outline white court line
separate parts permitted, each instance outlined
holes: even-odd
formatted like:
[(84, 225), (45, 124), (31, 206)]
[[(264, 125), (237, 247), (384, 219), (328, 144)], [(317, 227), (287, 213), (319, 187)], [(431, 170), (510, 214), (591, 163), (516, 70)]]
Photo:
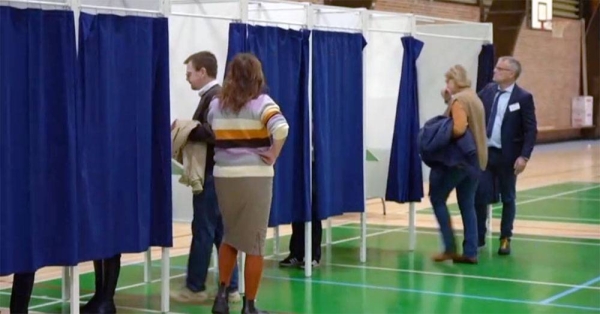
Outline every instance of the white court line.
[[(148, 283), (142, 282), (141, 283), (133, 284), (125, 286), (117, 287), (116, 291), (121, 291), (146, 285)], [(395, 229), (389, 229), (385, 231), (368, 234), (367, 237), (370, 237), (389, 233), (402, 230), (406, 228), (397, 228)], [(354, 237), (352, 238), (344, 239), (332, 242), (331, 244), (336, 244), (353, 241), (361, 238), (359, 237)], [(49, 303), (37, 305), (36, 308), (41, 307), (52, 305), (58, 303), (62, 303), (62, 300)], [(168, 277), (170, 280), (186, 276), (185, 271), (184, 273)], [(143, 262), (138, 262), (134, 263), (128, 264), (131, 266), (143, 265)], [(81, 299), (82, 298), (93, 296), (94, 293), (88, 293), (90, 294), (81, 295)], [(155, 283), (162, 282), (160, 278), (150, 281), (150, 283)], [(265, 257), (265, 259), (271, 259), (276, 256), (273, 254)], [(180, 256), (186, 255), (185, 253), (175, 256), (171, 256), (174, 258)], [(280, 253), (281, 254), (285, 254), (288, 252)], [(81, 300), (80, 303), (84, 303)], [(173, 311), (168, 313), (174, 313)], [(157, 312), (160, 313), (160, 311)]]
[[(579, 201), (586, 202), (600, 202), (600, 198), (579, 197), (577, 197), (559, 196), (552, 199), (561, 200)], [(518, 195), (521, 197), (534, 198), (539, 197), (543, 197), (543, 195)]]
[[(516, 218), (522, 217), (523, 218), (532, 218), (527, 220), (536, 219), (540, 219), (545, 220), (549, 222), (558, 222), (579, 223), (600, 223), (600, 219), (584, 218), (576, 218), (560, 216), (551, 216), (535, 215), (531, 215), (517, 214)], [(455, 215), (459, 215), (461, 211), (457, 210), (449, 210), (450, 214)], [(500, 218), (502, 213), (497, 212), (493, 212), (493, 218)], [(500, 207), (493, 207), (497, 209), (503, 209)]]
[(589, 287), (592, 285), (596, 283), (596, 282), (600, 282), (600, 276), (599, 276), (580, 285), (578, 285), (568, 290), (541, 301), (540, 300), (540, 304), (542, 304), (546, 305), (551, 303), (557, 300), (558, 299), (584, 289), (594, 288), (595, 289), (599, 289), (596, 287)]
[[(566, 195), (592, 189), (599, 188), (600, 184), (594, 186), (582, 188), (548, 196), (545, 196), (538, 198), (516, 202), (516, 205), (520, 205), (526, 202), (528, 203), (541, 200), (550, 199), (559, 196)], [(58, 276), (56, 277), (47, 278), (34, 282), (36, 283), (40, 283), (55, 280), (62, 277)], [(334, 227), (345, 227), (349, 224), (355, 224), (356, 222), (349, 221), (345, 221), (338, 225), (334, 225)], [(126, 266), (141, 263), (137, 261), (131, 261), (133, 262), (123, 263), (122, 266)], [(433, 210), (430, 206), (429, 208), (423, 208), (416, 211), (427, 210)], [(94, 271), (92, 270), (80, 273), (81, 274), (86, 274), (91, 273)], [(172, 255), (173, 258), (178, 256), (185, 255), (185, 253), (178, 255)], [(369, 227), (368, 227), (368, 224), (367, 229), (375, 230)], [(269, 237), (266, 239), (273, 239), (273, 237)], [(501, 208), (501, 204), (500, 206), (493, 208)], [(141, 255), (144, 252), (140, 252)], [(548, 242), (547, 240), (543, 242)], [(284, 254), (283, 252), (279, 254)]]
[[(555, 240), (534, 238), (520, 237), (512, 237), (512, 239), (517, 240), (532, 242), (558, 243), (564, 244), (585, 245), (596, 246), (600, 246), (600, 242), (571, 241), (567, 240)], [(437, 235), (440, 233), (436, 231), (417, 230), (417, 234), (433, 234)], [(392, 228), (385, 228), (369, 227), (368, 230), (389, 230)], [(359, 229), (359, 227), (353, 226), (341, 226), (340, 228), (355, 229)], [(595, 238), (581, 238), (583, 239), (600, 240)], [(404, 232), (406, 230), (395, 230), (400, 232)]]
[[(583, 188), (572, 190), (556, 194), (533, 198), (521, 201), (515, 202), (515, 206), (556, 198), (562, 196), (580, 192), (600, 188), (600, 184)], [(563, 221), (586, 222), (600, 222), (600, 220), (596, 219), (578, 218), (572, 218), (552, 216), (520, 215), (522, 214), (518, 214), (517, 217), (533, 218), (540, 219), (544, 219), (558, 221)], [(493, 209), (502, 209), (502, 204), (493, 205)], [(432, 207), (427, 207), (420, 210), (432, 210)], [(460, 212), (454, 211), (450, 211), (452, 215)]]
[[(60, 274), (55, 277), (50, 277), (38, 280), (35, 281), (35, 284), (40, 283), (61, 279), (62, 277)], [(128, 261), (121, 264), (121, 267), (136, 265), (145, 262), (141, 261), (137, 261)], [(351, 221), (344, 221), (336, 225), (332, 222), (332, 227), (342, 227), (346, 225), (355, 223), (357, 222)], [(171, 258), (179, 257), (180, 256), (186, 255), (189, 253), (182, 253), (180, 254), (171, 254)], [(95, 271), (92, 269), (84, 272), (80, 272), (80, 275), (92, 273)], [(267, 239), (274, 239), (274, 236), (267, 236)], [(138, 253), (132, 253), (135, 254), (143, 254), (146, 252), (140, 252)], [(154, 261), (160, 260), (160, 258), (155, 258)], [(291, 236), (288, 234), (279, 236)], [(7, 290), (10, 288), (5, 288), (1, 290)], [(86, 261), (81, 263), (92, 262), (90, 261)], [(64, 267), (62, 266), (52, 266), (55, 267)], [(152, 248), (158, 248), (156, 247), (149, 247)], [(0, 294), (2, 294), (2, 291), (0, 291)], [(73, 266), (78, 266), (77, 264)], [(284, 253), (279, 253), (282, 254)]]
[[(598, 185), (590, 186), (573, 190), (571, 190), (559, 193), (541, 197), (516, 202), (516, 205), (521, 205), (544, 200), (553, 199), (553, 198), (562, 196), (576, 193), (595, 189), (600, 188), (600, 184)], [(496, 208), (501, 208), (501, 205), (500, 205), (493, 207)]]
[[(526, 284), (552, 286), (572, 288), (577, 288), (581, 286), (570, 284), (558, 283), (506, 278), (470, 275), (423, 271), (404, 269), (398, 269), (381, 267), (357, 265), (353, 265), (333, 263), (328, 263), (329, 266), (351, 268), (388, 271), (393, 272), (414, 273), (426, 275), (432, 275), (450, 277), (464, 278), (484, 280), (520, 283)], [(366, 237), (381, 235), (394, 232), (400, 232), (407, 231), (407, 228), (400, 228), (380, 229), (370, 228), (370, 230), (383, 230), (383, 231), (370, 234)], [(351, 238), (335, 241), (330, 244), (342, 243), (360, 239), (360, 236)], [(600, 290), (600, 287), (590, 287), (586, 286), (581, 289)], [(265, 256), (265, 259), (274, 260), (275, 255)], [(343, 226), (340, 228), (356, 229), (360, 229), (352, 226)], [(435, 232), (425, 232), (432, 234), (438, 234)], [(173, 267), (176, 269), (184, 269), (181, 267)], [(325, 246), (328, 244), (323, 244), (320, 246)], [(286, 254), (289, 252), (284, 252), (281, 254)]]
[[(595, 222), (600, 223), (600, 219), (582, 218), (576, 218), (560, 216), (551, 216), (533, 215), (529, 215), (517, 214), (517, 216), (515, 217), (533, 218), (550, 220), (558, 222), (572, 221), (573, 222)], [(493, 217), (501, 217), (500, 213)]]
[[(538, 285), (555, 286), (573, 288), (581, 287), (578, 285), (568, 284), (538, 281), (515, 279), (496, 277), (481, 276), (460, 274), (447, 273), (415, 270), (380, 267), (361, 265), (353, 265), (332, 263), (327, 265), (336, 267), (360, 269), (375, 270), (386, 271), (391, 272), (410, 273), (439, 276), (448, 277), (452, 277), (473, 279), (493, 281), (497, 281), (519, 283)], [(600, 287), (591, 287), (587, 286), (582, 288), (583, 289), (600, 290)]]
[[(600, 183), (599, 185), (589, 186), (573, 190), (570, 190), (556, 194), (535, 197), (525, 200), (515, 202), (515, 205), (521, 205), (550, 199), (584, 191), (600, 188)], [(502, 209), (502, 203), (497, 205), (493, 206), (494, 209)], [(432, 210), (432, 206), (427, 208), (423, 208), (420, 210)], [(451, 204), (457, 204), (456, 202)], [(517, 195), (519, 192), (517, 190)], [(525, 193), (527, 192), (522, 192)]]
[[(61, 299), (59, 299), (51, 298), (55, 300), (55, 301), (50, 302), (37, 305), (33, 306), (31, 306), (27, 309), (31, 310), (34, 310), (40, 308), (57, 304), (59, 304), (63, 303), (63, 300)], [(65, 303), (68, 303), (68, 301), (65, 301)], [(33, 299), (33, 296), (32, 297)]]

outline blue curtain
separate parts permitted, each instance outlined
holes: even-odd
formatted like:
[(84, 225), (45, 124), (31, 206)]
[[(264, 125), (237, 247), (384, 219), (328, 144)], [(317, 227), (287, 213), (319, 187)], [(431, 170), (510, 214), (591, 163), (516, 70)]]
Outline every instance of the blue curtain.
[(78, 121), (78, 138), (82, 171), (81, 182), (80, 207), (87, 210), (81, 212), (80, 227), (80, 253), (83, 260), (103, 258), (119, 253), (146, 251), (149, 246), (172, 246), (172, 206), (170, 157), (171, 153), (170, 132), (168, 48), (168, 22), (166, 18), (126, 17), (107, 15), (92, 15), (81, 13), (79, 27), (79, 59), (82, 109)]
[(493, 71), (495, 66), (495, 53), (493, 44), (484, 44), (479, 55), (478, 64), (477, 88), (477, 92), (481, 91), (488, 83), (492, 82), (493, 75)]
[(401, 38), (404, 51), (399, 92), (391, 151), (386, 192), (386, 201), (403, 202), (420, 202), (424, 194), (423, 189), (422, 166), (418, 150), (417, 138), (420, 126), (419, 115), (418, 87), (416, 62), (422, 50), (424, 43), (411, 36)]
[(297, 221), (311, 221), (310, 198), (310, 156), (308, 94), (309, 32), (305, 30), (300, 31), (271, 27), (256, 26), (234, 23), (230, 27), (230, 34), (228, 52), (228, 61), (232, 60), (236, 53), (249, 52), (254, 54), (261, 61), (268, 88), (268, 93), (279, 105), (290, 126), (289, 135), (275, 167), (273, 202), (269, 223), (270, 227)]
[(318, 196), (314, 205), (320, 220), (348, 212), (363, 212), (365, 208), (364, 200), (365, 194), (364, 187), (363, 116), (363, 52), (366, 42), (362, 34), (322, 31), (313, 31), (312, 44), (312, 95), (314, 163), (313, 174), (315, 183), (314, 193)]
[(78, 261), (78, 218), (76, 173), (77, 169), (75, 128), (76, 122), (76, 55), (74, 17), (71, 11), (45, 11), (37, 9), (18, 9), (0, 6), (0, 242), (0, 277), (17, 272), (30, 272), (46, 266), (61, 265), (75, 265)]
[(248, 48), (248, 40), (247, 38), (248, 28), (254, 29), (255, 28), (247, 24), (239, 23), (230, 23), (229, 27), (228, 50), (226, 69), (227, 69), (229, 63), (238, 53), (247, 52), (251, 52)]

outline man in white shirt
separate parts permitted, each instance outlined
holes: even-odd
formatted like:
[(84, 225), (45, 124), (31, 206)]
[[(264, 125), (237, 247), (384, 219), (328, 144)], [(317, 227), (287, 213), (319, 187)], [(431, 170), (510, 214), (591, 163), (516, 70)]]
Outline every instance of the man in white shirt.
[(484, 105), (486, 116), (488, 143), (488, 166), (481, 179), (476, 197), (476, 208), (478, 223), (478, 235), (480, 248), (485, 245), (486, 224), (487, 216), (487, 205), (497, 201), (497, 195), (499, 191), (503, 205), (501, 225), (500, 246), (497, 254), (506, 255), (511, 254), (510, 240), (512, 236), (513, 225), (516, 213), (516, 178), (525, 168), (534, 148), (537, 134), (537, 124), (533, 96), (528, 92), (517, 85), (516, 81), (521, 73), (521, 64), (514, 57), (500, 57), (494, 70), (493, 83), (489, 84), (478, 93)]
[[(182, 302), (204, 302), (209, 298), (206, 289), (206, 280), (211, 258), (213, 244), (219, 249), (223, 236), (223, 228), (222, 217), (219, 209), (215, 190), (213, 173), (214, 163), (214, 137), (211, 129), (207, 122), (207, 115), (210, 102), (220, 93), (221, 87), (216, 80), (217, 72), (217, 59), (211, 52), (204, 51), (193, 54), (183, 62), (187, 65), (186, 78), (193, 90), (198, 90), (200, 101), (192, 119), (201, 122), (190, 134), (187, 141), (199, 141), (207, 143), (207, 148), (204, 187), (202, 193), (193, 195), (192, 241), (189, 254), (186, 284), (181, 290), (176, 290), (170, 295), (176, 300)], [(237, 265), (232, 275), (231, 284), (228, 289), (230, 302), (241, 302), (241, 297), (238, 291), (238, 270)]]

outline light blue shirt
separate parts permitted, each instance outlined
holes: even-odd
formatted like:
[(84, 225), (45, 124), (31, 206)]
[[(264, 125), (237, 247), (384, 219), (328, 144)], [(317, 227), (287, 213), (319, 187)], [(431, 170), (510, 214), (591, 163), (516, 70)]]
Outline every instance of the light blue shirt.
[[(515, 85), (514, 83), (504, 90), (507, 91), (502, 94), (498, 100), (497, 111), (495, 117), (489, 117), (492, 119), (493, 127), (491, 136), (488, 140), (488, 146), (491, 147), (502, 148), (501, 141), (501, 130), (504, 116), (507, 108), (509, 104), (508, 103)], [(498, 96), (498, 91), (494, 99), (495, 100)]]

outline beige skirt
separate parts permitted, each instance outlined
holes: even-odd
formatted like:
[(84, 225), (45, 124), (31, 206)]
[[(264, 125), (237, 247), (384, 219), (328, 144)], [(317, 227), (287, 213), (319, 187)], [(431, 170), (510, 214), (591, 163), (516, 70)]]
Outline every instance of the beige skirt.
[(265, 242), (271, 206), (273, 183), (273, 177), (249, 177), (235, 178), (215, 177), (215, 187), (219, 206), (222, 216), (224, 228), (224, 233), (223, 242), (228, 244), (240, 251), (250, 255), (264, 255), (265, 246)]

